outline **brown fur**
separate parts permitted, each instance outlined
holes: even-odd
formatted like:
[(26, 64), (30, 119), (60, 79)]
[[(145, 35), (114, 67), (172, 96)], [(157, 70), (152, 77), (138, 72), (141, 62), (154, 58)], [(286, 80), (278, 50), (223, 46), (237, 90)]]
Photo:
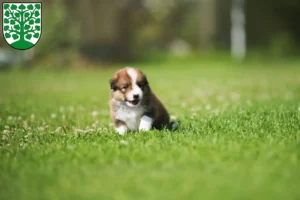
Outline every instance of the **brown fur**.
[(154, 119), (152, 126), (153, 128), (157, 129), (161, 129), (168, 125), (170, 121), (169, 116), (169, 115), (166, 109), (160, 101), (156, 96), (149, 88), (150, 92), (148, 97), (149, 97), (150, 100), (147, 108), (148, 108), (148, 115)]
[[(168, 125), (170, 121), (168, 113), (166, 109), (160, 101), (153, 92), (152, 92), (146, 77), (140, 69), (135, 69), (138, 74), (136, 84), (142, 89), (143, 93), (143, 98), (141, 102), (140, 101), (141, 105), (144, 109), (144, 114), (152, 118), (153, 120), (152, 128), (161, 129)], [(125, 95), (132, 89), (131, 82), (131, 78), (128, 74), (126, 68), (118, 70), (110, 81), (111, 88), (110, 93), (111, 100), (110, 101), (110, 114), (112, 121), (113, 119), (116, 128), (127, 123), (115, 119), (116, 107), (114, 100), (121, 101), (126, 101)]]

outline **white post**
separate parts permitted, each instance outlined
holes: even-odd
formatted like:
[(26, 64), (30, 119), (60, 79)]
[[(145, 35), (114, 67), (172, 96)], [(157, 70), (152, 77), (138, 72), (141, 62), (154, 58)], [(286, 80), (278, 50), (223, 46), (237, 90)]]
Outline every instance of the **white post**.
[(245, 19), (245, 0), (232, 0), (231, 13), (231, 53), (233, 57), (233, 58), (243, 60), (246, 54), (246, 40)]

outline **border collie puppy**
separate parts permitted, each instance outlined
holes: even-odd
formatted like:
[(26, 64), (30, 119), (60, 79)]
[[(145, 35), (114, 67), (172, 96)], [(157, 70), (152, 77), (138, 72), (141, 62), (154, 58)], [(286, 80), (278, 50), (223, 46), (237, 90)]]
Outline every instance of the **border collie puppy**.
[(118, 133), (122, 135), (128, 131), (147, 131), (152, 128), (160, 130), (169, 125), (170, 121), (169, 119), (169, 115), (166, 109), (160, 101), (151, 90), (147, 79), (144, 73), (136, 68), (127, 67), (117, 71), (114, 75), (110, 82), (111, 91), (110, 92), (110, 112), (111, 118), (114, 123), (115, 129)]

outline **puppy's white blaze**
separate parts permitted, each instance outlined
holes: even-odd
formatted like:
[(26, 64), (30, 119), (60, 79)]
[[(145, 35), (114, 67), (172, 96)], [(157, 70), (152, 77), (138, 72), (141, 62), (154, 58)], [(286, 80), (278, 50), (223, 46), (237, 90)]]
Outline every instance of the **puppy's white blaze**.
[(127, 129), (127, 127), (123, 125), (118, 127), (117, 126), (116, 130), (120, 135), (124, 135), (126, 133)]
[(141, 131), (148, 131), (150, 130), (152, 126), (153, 120), (152, 118), (145, 115), (141, 118), (140, 124), (139, 127), (140, 132)]
[(133, 84), (136, 84), (137, 77), (137, 73), (135, 69), (133, 68), (129, 68), (131, 67), (127, 68), (127, 72), (128, 74), (131, 78)]
[(131, 68), (127, 68), (127, 72), (128, 74), (131, 78), (132, 85), (132, 89), (131, 91), (127, 93), (127, 98), (129, 101), (133, 101), (134, 100), (133, 96), (135, 95), (139, 95), (139, 99), (142, 99), (143, 95), (143, 93), (141, 89), (136, 83), (138, 75), (137, 71), (135, 69)]

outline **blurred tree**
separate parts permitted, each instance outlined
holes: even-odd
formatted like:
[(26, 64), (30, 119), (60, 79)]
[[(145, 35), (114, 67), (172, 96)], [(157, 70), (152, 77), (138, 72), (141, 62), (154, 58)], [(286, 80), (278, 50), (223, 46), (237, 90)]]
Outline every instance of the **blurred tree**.
[(83, 1), (78, 1), (77, 13), (79, 13), (80, 21), (80, 30), (81, 34), (80, 45), (80, 52), (85, 56), (92, 59), (109, 60), (127, 60), (132, 59), (132, 50), (131, 45), (133, 35), (136, 30), (135, 25), (132, 18), (134, 14), (141, 6), (141, 0), (123, 0), (119, 1), (113, 0), (87, 0)]
[(70, 6), (63, 0), (43, 0), (42, 5), (43, 13), (42, 11), (43, 30), (41, 38), (38, 44), (34, 47), (36, 55), (45, 58), (46, 61), (48, 58), (56, 62), (50, 64), (54, 67), (64, 67), (71, 63), (72, 59), (69, 53), (71, 51), (76, 51), (78, 48), (78, 43), (80, 36), (78, 26), (78, 22), (76, 22), (76, 15), (73, 14), (75, 11), (71, 14), (72, 10)]
[(200, 23), (199, 36), (200, 48), (204, 49), (211, 48), (215, 42), (217, 34), (217, 17), (216, 13), (217, 9), (217, 0), (200, 0), (199, 11), (199, 25)]
[(230, 43), (230, 39), (231, 15), (230, 17), (231, 4), (232, 0), (217, 0), (216, 3), (216, 30), (217, 34), (216, 38), (216, 42), (219, 48), (227, 50), (228, 48), (229, 50), (231, 45)]
[[(230, 32), (231, 28), (230, 13), (232, 0), (105, 0), (43, 0), (43, 31), (41, 39), (34, 49), (37, 56), (46, 56), (56, 54), (55, 58), (62, 59), (55, 65), (63, 67), (67, 60), (73, 60), (72, 54), (76, 52), (75, 58), (79, 55), (94, 60), (122, 61), (140, 58), (141, 54), (148, 56), (150, 51), (169, 50), (169, 46), (177, 41), (199, 49), (208, 49), (222, 46), (226, 50), (230, 50)], [(300, 52), (292, 49), (300, 45), (300, 28), (299, 24), (300, 18), (299, 12), (300, 6), (299, 0), (288, 0), (284, 1), (278, 0), (246, 0), (246, 22), (247, 44), (248, 48), (265, 48), (269, 46), (276, 52), (280, 50), (286, 54)], [(6, 0), (10, 2), (20, 2), (23, 0)], [(0, 44), (4, 45), (3, 39)]]
[(178, 37), (185, 21), (184, 22), (185, 17), (192, 9), (194, 5), (194, 1), (188, 1), (176, 0), (178, 1), (173, 1), (173, 5), (167, 13), (162, 23), (163, 27), (164, 27), (163, 30), (162, 34), (161, 43), (165, 45), (168, 45)]

